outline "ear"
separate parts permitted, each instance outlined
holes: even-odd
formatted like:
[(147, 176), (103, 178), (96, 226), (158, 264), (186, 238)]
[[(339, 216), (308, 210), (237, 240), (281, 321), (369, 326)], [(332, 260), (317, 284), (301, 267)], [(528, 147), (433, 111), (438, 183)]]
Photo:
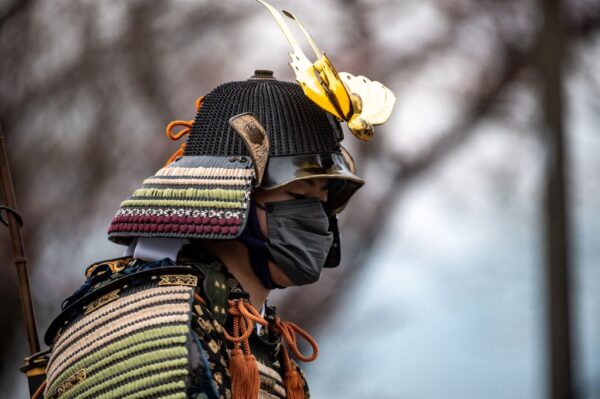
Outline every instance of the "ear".
[(269, 151), (269, 140), (266, 131), (256, 117), (250, 113), (243, 113), (229, 118), (229, 123), (236, 133), (241, 137), (245, 144), (252, 160), (255, 173), (255, 187), (260, 186), (264, 173), (268, 159)]

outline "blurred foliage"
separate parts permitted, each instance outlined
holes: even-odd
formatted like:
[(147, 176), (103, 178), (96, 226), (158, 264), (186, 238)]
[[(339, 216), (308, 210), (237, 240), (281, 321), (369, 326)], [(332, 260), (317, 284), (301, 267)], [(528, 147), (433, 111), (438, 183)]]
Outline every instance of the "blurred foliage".
[[(274, 69), (278, 78), (294, 79), (286, 66), (288, 47), (265, 11), (253, 1), (116, 1), (29, 0), (4, 2), (0, 7), (0, 119), (7, 138), (19, 207), (25, 220), (24, 239), (30, 260), (40, 327), (44, 328), (58, 311), (60, 302), (81, 283), (83, 267), (94, 260), (118, 255), (120, 250), (105, 242), (104, 231), (118, 205), (141, 180), (160, 167), (178, 145), (168, 141), (160, 131), (173, 119), (192, 119), (194, 100), (223, 81), (248, 78), (254, 69)], [(310, 328), (325, 320), (322, 316), (340, 303), (340, 292), (352, 282), (365, 256), (382, 233), (388, 216), (406, 187), (437, 166), (472, 138), (481, 123), (492, 120), (507, 126), (507, 132), (536, 132), (538, 108), (526, 106), (538, 90), (540, 9), (534, 1), (448, 0), (441, 1), (329, 0), (315, 4), (273, 1), (278, 8), (289, 7), (301, 16), (339, 70), (362, 74), (386, 83), (399, 95), (398, 113), (417, 87), (427, 86), (454, 106), (450, 115), (439, 119), (430, 132), (397, 132), (404, 127), (399, 116), (378, 131), (371, 145), (359, 145), (350, 139), (346, 141), (369, 183), (343, 214), (344, 265), (325, 275), (319, 284), (277, 295), (283, 311), (289, 318)], [(6, 378), (13, 378), (23, 352), (15, 353), (12, 344), (22, 332), (9, 246), (1, 245), (0, 317), (7, 328), (0, 329), (0, 365)], [(599, 39), (600, 5), (592, 0), (572, 0), (565, 7), (566, 68), (597, 68), (598, 62), (582, 62), (586, 49)], [(590, 70), (589, 80), (598, 86), (600, 77)], [(1, 231), (0, 239), (7, 244), (7, 232)], [(523, 118), (523, 108), (532, 110)]]

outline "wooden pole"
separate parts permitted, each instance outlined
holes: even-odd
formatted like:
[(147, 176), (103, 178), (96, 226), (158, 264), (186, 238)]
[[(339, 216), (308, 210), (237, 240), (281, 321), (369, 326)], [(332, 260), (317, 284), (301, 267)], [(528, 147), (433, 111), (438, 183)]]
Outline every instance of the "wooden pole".
[(562, 4), (561, 0), (541, 0), (541, 7), (543, 11), (543, 26), (541, 34), (541, 60), (540, 69), (542, 81), (542, 101), (544, 120), (543, 139), (546, 144), (546, 183), (544, 197), (545, 239), (545, 262), (546, 266), (549, 360), (548, 364), (549, 394), (552, 399), (561, 399), (574, 398), (570, 329), (570, 324), (569, 227), (568, 198), (565, 178), (566, 153), (564, 144), (563, 97), (563, 85), (562, 72), (565, 58), (564, 31)]
[[(20, 227), (20, 221), (16, 215), (9, 211), (5, 211), (6, 218), (8, 223), (10, 234), (15, 266), (17, 271), (19, 294), (23, 310), (30, 355), (39, 352), (40, 348), (29, 282), (27, 270), (27, 263)], [(6, 148), (4, 134), (0, 125), (0, 181), (3, 194), (4, 203), (6, 207), (16, 211), (16, 202)]]

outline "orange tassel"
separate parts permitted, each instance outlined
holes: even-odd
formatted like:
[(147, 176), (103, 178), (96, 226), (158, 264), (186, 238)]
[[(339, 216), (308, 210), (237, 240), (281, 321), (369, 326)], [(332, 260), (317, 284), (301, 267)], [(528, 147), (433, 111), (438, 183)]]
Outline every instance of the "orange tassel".
[[(230, 353), (229, 368), (232, 380), (232, 399), (257, 399), (260, 391), (260, 378), (257, 360), (251, 352), (248, 340), (254, 328), (254, 323), (268, 325), (267, 321), (248, 303), (242, 300), (230, 301), (229, 304), (228, 314), (233, 317), (233, 337), (226, 330), (224, 333), (227, 340), (235, 346)], [(304, 381), (298, 369), (292, 362), (288, 353), (288, 347), (299, 360), (306, 362), (313, 361), (318, 355), (318, 348), (316, 343), (310, 335), (293, 323), (282, 322), (279, 318), (275, 318), (274, 331), (280, 332), (287, 346), (282, 345), (283, 364), (285, 371), (284, 381), (287, 399), (305, 399)], [(296, 341), (296, 334), (306, 339), (312, 347), (313, 353), (309, 356), (303, 355), (298, 349)], [(243, 349), (239, 345), (243, 345)]]
[(286, 397), (289, 399), (305, 399), (305, 394), (302, 379), (299, 373), (293, 365), (291, 369), (286, 370), (285, 377)]
[(245, 355), (245, 358), (248, 376), (248, 384), (249, 398), (258, 398), (259, 391), (260, 387), (260, 380), (258, 367), (256, 359), (253, 354), (248, 354), (250, 355)]
[(232, 381), (232, 399), (256, 399), (247, 396), (248, 391), (247, 364), (244, 358), (243, 351), (239, 348), (234, 348), (231, 352), (229, 362), (229, 369)]

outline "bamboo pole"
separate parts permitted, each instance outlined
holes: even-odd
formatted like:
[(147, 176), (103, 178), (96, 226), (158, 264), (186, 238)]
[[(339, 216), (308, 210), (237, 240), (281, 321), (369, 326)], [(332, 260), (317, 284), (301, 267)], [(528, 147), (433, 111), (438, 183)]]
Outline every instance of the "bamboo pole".
[(10, 210), (17, 211), (15, 196), (6, 148), (4, 133), (0, 125), (0, 176), (4, 202), (7, 209), (5, 213), (10, 233), (14, 263), (17, 271), (18, 281), (18, 289), (23, 311), (30, 355), (39, 352), (40, 348), (29, 282), (27, 270), (27, 262), (20, 227), (20, 218)]

